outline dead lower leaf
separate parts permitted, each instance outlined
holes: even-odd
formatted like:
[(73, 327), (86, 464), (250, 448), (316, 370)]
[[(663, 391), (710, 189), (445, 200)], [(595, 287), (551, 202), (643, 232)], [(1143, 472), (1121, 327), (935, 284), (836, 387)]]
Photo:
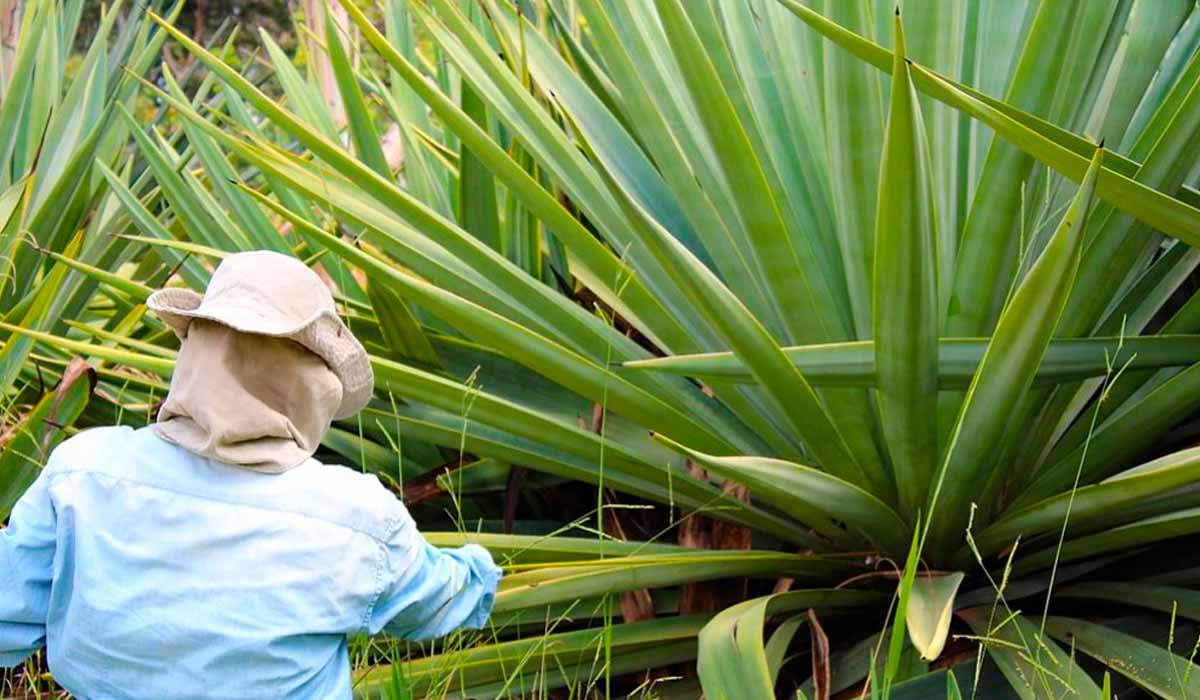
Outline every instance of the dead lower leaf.
[(67, 393), (81, 377), (87, 377), (89, 384), (89, 393), (94, 392), (97, 382), (96, 371), (81, 357), (75, 356), (68, 362), (61, 379), (55, 390), (55, 398), (45, 422), (47, 428), (44, 432), (41, 448), (44, 453), (48, 452), (52, 441), (54, 430), (64, 427), (57, 422), (58, 412)]
[(829, 642), (824, 630), (814, 610), (810, 608), (807, 612), (811, 639), (813, 683), (813, 700), (830, 700), (832, 682), (831, 671)]

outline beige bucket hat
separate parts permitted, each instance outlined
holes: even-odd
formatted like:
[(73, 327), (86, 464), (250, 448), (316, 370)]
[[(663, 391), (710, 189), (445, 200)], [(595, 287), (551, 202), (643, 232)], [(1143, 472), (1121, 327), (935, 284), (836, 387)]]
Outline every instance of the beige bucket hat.
[(342, 400), (334, 417), (338, 419), (348, 418), (363, 408), (372, 396), (374, 384), (373, 371), (366, 351), (337, 315), (332, 294), (317, 274), (295, 258), (269, 251), (235, 253), (225, 258), (216, 269), (204, 294), (182, 288), (164, 288), (151, 294), (146, 303), (180, 338), (185, 338), (192, 319), (208, 319), (244, 333), (291, 339), (323, 359), (342, 384)]

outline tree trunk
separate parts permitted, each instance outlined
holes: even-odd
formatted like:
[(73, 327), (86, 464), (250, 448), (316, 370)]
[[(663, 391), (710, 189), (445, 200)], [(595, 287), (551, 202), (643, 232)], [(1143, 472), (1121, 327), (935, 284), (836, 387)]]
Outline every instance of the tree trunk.
[[(347, 123), (345, 108), (336, 81), (327, 51), (322, 44), (326, 41), (325, 0), (304, 0), (303, 5), (306, 24), (311, 35), (306, 36), (309, 62), (335, 125), (340, 129)], [(351, 32), (351, 24), (345, 9), (338, 3), (331, 3), (330, 8), (334, 21), (340, 32), (340, 38), (353, 65), (357, 63), (357, 53)]]
[(13, 66), (23, 17), (23, 0), (0, 0), (0, 103), (7, 94), (7, 89), (12, 77)]

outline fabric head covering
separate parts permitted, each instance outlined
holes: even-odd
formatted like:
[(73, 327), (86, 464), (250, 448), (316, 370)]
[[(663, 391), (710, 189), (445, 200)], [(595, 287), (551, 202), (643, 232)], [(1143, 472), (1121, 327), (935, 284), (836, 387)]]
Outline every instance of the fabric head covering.
[(187, 336), (190, 323), (195, 319), (207, 319), (246, 333), (294, 340), (324, 360), (341, 382), (343, 389), (342, 404), (334, 415), (337, 420), (351, 417), (365, 406), (372, 396), (374, 380), (370, 359), (364, 348), (338, 316), (331, 292), (318, 275), (302, 262), (292, 257), (271, 251), (248, 251), (226, 256), (214, 272), (203, 295), (190, 289), (171, 287), (158, 290), (149, 296), (146, 303), (180, 338)]
[(265, 473), (281, 473), (306, 462), (316, 450), (343, 401), (343, 384), (323, 359), (295, 341), (285, 338), (245, 334), (218, 323), (198, 318), (192, 319), (180, 351), (167, 398), (159, 413), (153, 430), (162, 438), (201, 456)]

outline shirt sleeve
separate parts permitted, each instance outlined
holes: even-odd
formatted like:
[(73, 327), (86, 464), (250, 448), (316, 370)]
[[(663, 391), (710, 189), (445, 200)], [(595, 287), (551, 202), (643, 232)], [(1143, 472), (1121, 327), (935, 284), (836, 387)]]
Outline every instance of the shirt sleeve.
[(56, 545), (56, 515), (48, 492), (47, 479), (43, 474), (27, 491), (13, 509), (7, 527), (0, 530), (0, 667), (12, 667), (19, 664), (45, 644), (46, 624)]
[(501, 572), (486, 549), (473, 544), (453, 549), (441, 549), (430, 545), (418, 531), (407, 511), (403, 509), (401, 525), (383, 548), (382, 587), (371, 613), (368, 630), (372, 635), (384, 631), (393, 636), (416, 641), (438, 638), (460, 628), (483, 629), (491, 613)]

